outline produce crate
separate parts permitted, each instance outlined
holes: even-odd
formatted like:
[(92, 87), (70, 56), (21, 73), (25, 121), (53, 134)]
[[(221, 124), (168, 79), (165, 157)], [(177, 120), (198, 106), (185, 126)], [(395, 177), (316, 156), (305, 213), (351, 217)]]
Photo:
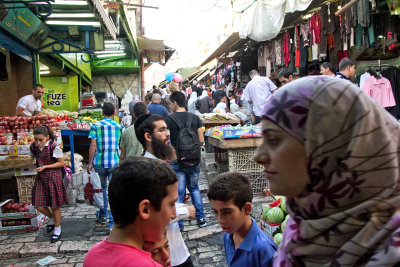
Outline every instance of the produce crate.
[(208, 138), (210, 137), (206, 136), (205, 139), (205, 151), (208, 153), (214, 153), (214, 147), (213, 145), (209, 143)]
[(248, 172), (259, 171), (257, 172), (262, 171), (263, 167), (255, 162), (253, 159), (256, 149), (256, 147), (251, 147), (247, 148), (229, 149), (228, 152), (229, 171)]
[(217, 164), (217, 172), (219, 173), (228, 172), (229, 167), (227, 162), (222, 162), (224, 163)]
[(19, 201), (27, 203), (32, 201), (32, 188), (34, 184), (35, 178), (36, 180), (36, 175), (31, 175), (27, 176), (16, 176), (17, 183), (18, 189)]
[(218, 164), (228, 163), (228, 151), (226, 149), (222, 149), (217, 147), (214, 147), (215, 161)]
[(265, 176), (265, 173), (261, 171), (255, 172), (257, 171), (252, 171), (254, 172), (246, 172), (246, 174), (250, 177), (250, 181), (252, 185), (254, 195), (264, 195), (264, 188), (269, 188), (269, 183)]
[[(40, 227), (44, 225), (46, 220), (46, 216), (43, 214), (39, 213), (38, 217), (30, 218), (9, 219), (2, 219), (0, 225), (0, 233), (19, 232), (32, 231), (36, 231), (40, 229)], [(26, 225), (17, 225), (16, 221), (21, 221), (24, 220), (29, 220), (28, 224)], [(12, 222), (13, 222), (13, 226), (3, 226), (3, 221)]]
[(271, 224), (262, 219), (262, 215), (260, 215), (260, 226), (261, 230), (263, 230), (269, 237), (273, 238), (273, 233), (282, 225), (280, 224)]
[(28, 210), (24, 211), (18, 211), (5, 213), (3, 212), (4, 206), (8, 203), (14, 203), (14, 200), (10, 199), (9, 199), (1, 203), (0, 204), (0, 220), (2, 219), (6, 219), (25, 218), (32, 218), (37, 216), (39, 214), (38, 213), (34, 206), (31, 203), (28, 207)]

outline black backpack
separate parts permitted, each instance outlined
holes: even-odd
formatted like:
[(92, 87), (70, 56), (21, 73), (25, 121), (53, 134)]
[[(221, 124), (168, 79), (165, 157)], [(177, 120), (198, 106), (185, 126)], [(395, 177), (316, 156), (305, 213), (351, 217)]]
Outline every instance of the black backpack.
[(196, 110), (199, 110), (201, 106), (201, 103), (199, 98), (198, 98), (195, 103), (195, 106)]
[(175, 114), (171, 114), (169, 117), (176, 123), (180, 130), (178, 134), (177, 142), (175, 147), (177, 154), (178, 159), (178, 163), (181, 168), (196, 167), (199, 165), (201, 156), (201, 147), (199, 139), (197, 132), (193, 131), (190, 126), (194, 115), (193, 113), (189, 113), (189, 116), (184, 127), (180, 122), (175, 116)]

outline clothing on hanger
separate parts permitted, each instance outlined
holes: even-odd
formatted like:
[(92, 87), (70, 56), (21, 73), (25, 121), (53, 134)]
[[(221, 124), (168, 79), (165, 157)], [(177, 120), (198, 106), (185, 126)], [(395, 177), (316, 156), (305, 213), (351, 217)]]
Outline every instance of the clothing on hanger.
[(392, 88), (390, 81), (387, 78), (383, 77), (379, 79), (378, 79), (371, 75), (371, 76), (365, 79), (364, 86), (364, 92), (368, 94), (370, 96), (376, 101), (383, 107), (392, 107), (396, 105)]

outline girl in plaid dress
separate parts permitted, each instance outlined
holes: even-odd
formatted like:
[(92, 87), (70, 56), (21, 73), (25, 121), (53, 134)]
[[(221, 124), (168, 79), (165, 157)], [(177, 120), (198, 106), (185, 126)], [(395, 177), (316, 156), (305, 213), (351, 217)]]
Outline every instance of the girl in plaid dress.
[(53, 131), (48, 126), (39, 126), (34, 129), (34, 141), (30, 146), (31, 153), (37, 166), (36, 170), (38, 173), (32, 191), (32, 202), (38, 211), (47, 216), (50, 220), (46, 229), (48, 233), (54, 231), (50, 241), (53, 243), (58, 241), (61, 235), (61, 228), (60, 224), (61, 220), (61, 206), (67, 203), (67, 192), (63, 180), (62, 168), (64, 167), (64, 163), (62, 151), (54, 142), (55, 138)]

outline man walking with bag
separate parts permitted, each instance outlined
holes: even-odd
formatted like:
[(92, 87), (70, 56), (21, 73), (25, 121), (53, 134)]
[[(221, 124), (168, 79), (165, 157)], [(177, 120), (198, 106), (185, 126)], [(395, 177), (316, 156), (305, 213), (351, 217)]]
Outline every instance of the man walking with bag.
[[(173, 92), (170, 97), (172, 105), (173, 114), (168, 115), (165, 119), (166, 124), (170, 130), (171, 143), (175, 148), (177, 155), (177, 160), (171, 164), (178, 177), (178, 193), (179, 197), (178, 202), (182, 204), (187, 186), (192, 199), (192, 202), (196, 209), (196, 217), (199, 227), (203, 227), (207, 226), (203, 209), (203, 203), (198, 183), (200, 171), (201, 146), (204, 141), (204, 133), (200, 118), (194, 114), (186, 112), (185, 107), (185, 96), (179, 92)], [(180, 221), (179, 226), (180, 230), (183, 230), (184, 226), (182, 221)]]
[(113, 120), (115, 112), (115, 108), (113, 104), (109, 102), (104, 103), (102, 108), (104, 119), (92, 125), (89, 135), (91, 141), (89, 151), (89, 164), (87, 170), (89, 174), (93, 167), (100, 177), (102, 190), (103, 191), (104, 207), (97, 212), (96, 213), (99, 223), (107, 223), (107, 218), (109, 214), (109, 222), (108, 226), (111, 231), (113, 224), (113, 218), (108, 209), (107, 187), (107, 183), (111, 178), (112, 169), (119, 163), (119, 154), (118, 149), (123, 128), (124, 127)]

